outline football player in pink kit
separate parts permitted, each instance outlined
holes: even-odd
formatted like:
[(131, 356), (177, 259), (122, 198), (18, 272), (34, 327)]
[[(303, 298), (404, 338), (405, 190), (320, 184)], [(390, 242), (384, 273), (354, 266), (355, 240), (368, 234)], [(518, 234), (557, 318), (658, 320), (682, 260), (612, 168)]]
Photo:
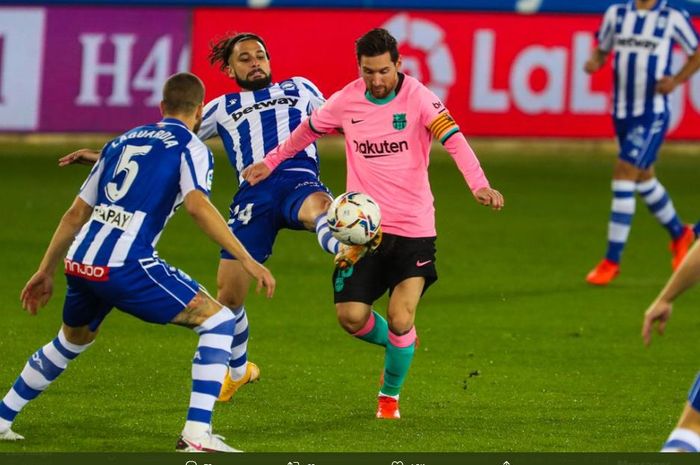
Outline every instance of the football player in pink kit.
[[(456, 124), (439, 98), (417, 80), (399, 72), (401, 63), (395, 38), (383, 29), (374, 29), (355, 41), (361, 77), (337, 92), (293, 132), (287, 140), (242, 174), (252, 186), (264, 179), (284, 160), (323, 135), (341, 128), (345, 136), (347, 160), (347, 190), (364, 192), (376, 200), (381, 209), (383, 235), (380, 243), (371, 247), (377, 249), (359, 260), (368, 246), (344, 246), (335, 261), (348, 266), (337, 266), (333, 276), (335, 305), (339, 322), (344, 329), (359, 339), (385, 347), (385, 366), (377, 413), (378, 418), (399, 418), (398, 397), (414, 354), (416, 331), (414, 327), (415, 312), (421, 296), (437, 278), (435, 263), (435, 214), (428, 176), (429, 157), (432, 139), (437, 138), (453, 157), (477, 201), (498, 210), (505, 204), (502, 195), (490, 187), (479, 162)], [(390, 294), (386, 320), (372, 309), (372, 304), (388, 290)]]

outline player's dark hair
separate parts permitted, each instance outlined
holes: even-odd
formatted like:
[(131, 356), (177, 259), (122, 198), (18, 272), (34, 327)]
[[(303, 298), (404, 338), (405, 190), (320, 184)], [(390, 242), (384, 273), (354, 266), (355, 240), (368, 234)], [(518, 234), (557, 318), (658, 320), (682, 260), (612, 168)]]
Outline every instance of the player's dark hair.
[(263, 46), (266, 56), (269, 61), (270, 57), (266, 44), (263, 39), (258, 35), (251, 33), (239, 33), (234, 35), (230, 35), (210, 44), (210, 51), (208, 57), (210, 64), (214, 65), (218, 63), (221, 70), (224, 71), (229, 64), (229, 59), (233, 51), (234, 46), (239, 42), (247, 40), (256, 40)]
[(167, 79), (163, 88), (163, 109), (165, 113), (173, 115), (180, 114), (191, 114), (203, 102), (205, 90), (202, 82), (196, 75), (186, 72), (182, 72), (174, 75)]
[(373, 57), (389, 52), (392, 62), (397, 63), (399, 57), (399, 53), (396, 39), (385, 29), (381, 28), (377, 28), (371, 30), (355, 41), (358, 64), (362, 56)]

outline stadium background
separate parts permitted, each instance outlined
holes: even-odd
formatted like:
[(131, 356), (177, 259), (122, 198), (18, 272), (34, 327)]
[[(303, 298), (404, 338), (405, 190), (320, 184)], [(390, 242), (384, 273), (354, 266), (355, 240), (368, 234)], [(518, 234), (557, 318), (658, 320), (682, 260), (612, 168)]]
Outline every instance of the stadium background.
[[(331, 303), (329, 258), (318, 251), (312, 234), (281, 233), (270, 265), (281, 286), (274, 301), (250, 298), (251, 356), (263, 369), (263, 383), (241, 392), (233, 405), (216, 408), (215, 425), (235, 446), (252, 451), (654, 451), (673, 425), (697, 365), (689, 350), (700, 323), (693, 311), (700, 299), (689, 295), (669, 328), (670, 337), (643, 351), (638, 335), (642, 311), (668, 276), (670, 260), (662, 231), (640, 205), (620, 278), (608, 289), (589, 289), (582, 278), (603, 252), (614, 147), (607, 94), (611, 80), (610, 68), (591, 78), (581, 71), (607, 1), (570, 2), (549, 0), (489, 1), (433, 0), (427, 10), (424, 2), (351, 0), (330, 2), (294, 0), (172, 2), (122, 0), (118, 2), (26, 2), (0, 7), (0, 127), (1, 193), (6, 202), (0, 241), (3, 251), (0, 307), (5, 325), (0, 340), (0, 387), (9, 387), (30, 352), (53, 336), (58, 325), (64, 283), (58, 274), (54, 299), (36, 320), (22, 314), (16, 296), (38, 262), (52, 230), (86, 172), (81, 166), (59, 171), (54, 164), (58, 156), (85, 145), (97, 147), (110, 134), (156, 118), (161, 83), (170, 73), (190, 69), (205, 79), (208, 99), (227, 91), (232, 84), (206, 62), (207, 43), (228, 31), (255, 31), (268, 41), (275, 79), (298, 75), (312, 79), (327, 96), (357, 75), (352, 41), (371, 27), (387, 27), (399, 38), (407, 69), (441, 95), (475, 147), (493, 183), (506, 194), (507, 209), (496, 215), (473, 204), (450, 158), (437, 147), (430, 167), (438, 213), (440, 282), (427, 295), (416, 320), (422, 343), (406, 388), (401, 425), (378, 425), (371, 417), (381, 354), (346, 337), (335, 323)], [(111, 315), (96, 346), (20, 416), (16, 429), (30, 438), (22, 444), (0, 444), (0, 451), (170, 451), (187, 406), (189, 364), (195, 340), (184, 331), (147, 326), (117, 313)], [(696, 139), (700, 138), (700, 76), (675, 92), (671, 137), (686, 142), (666, 145), (658, 170), (687, 222), (698, 219)], [(161, 255), (214, 290), (217, 253), (182, 213), (176, 217), (160, 243)], [(337, 193), (343, 190), (344, 164), (338, 140), (321, 144), (323, 180)], [(219, 144), (214, 144), (217, 160), (214, 202), (225, 213), (235, 182)], [(700, 15), (700, 2), (684, 2), (693, 15)]]
[[(189, 69), (205, 78), (209, 96), (217, 96), (229, 89), (229, 82), (205, 60), (209, 41), (227, 32), (253, 28), (265, 38), (274, 54), (275, 76), (305, 75), (328, 95), (357, 75), (353, 54), (353, 40), (370, 27), (385, 26), (399, 39), (406, 71), (421, 79), (441, 97), (471, 136), (602, 137), (611, 135), (608, 92), (612, 81), (609, 68), (591, 78), (581, 69), (593, 46), (593, 37), (606, 1), (581, 2), (547, 1), (458, 2), (453, 0), (432, 1), (433, 11), (412, 9), (418, 1), (394, 2), (339, 1), (338, 8), (319, 9), (327, 3), (307, 0), (270, 1), (270, 8), (215, 7), (225, 2), (168, 2), (168, 8), (156, 6), (167, 2), (140, 2), (138, 6), (115, 6), (64, 5), (71, 2), (43, 2), (43, 6), (4, 7), (0, 16), (0, 131), (35, 131), (48, 132), (119, 131), (133, 122), (155, 118), (161, 82), (175, 71)], [(688, 84), (674, 93), (671, 138), (697, 139), (700, 122), (700, 76), (696, 75)], [(693, 12), (700, 12), (700, 2), (685, 3)], [(673, 59), (676, 67), (684, 61), (679, 50)], [(539, 6), (540, 10), (526, 14), (517, 12)], [(471, 5), (471, 11), (454, 10), (460, 5)], [(382, 9), (360, 8), (363, 4)], [(492, 12), (483, 11), (490, 3)]]

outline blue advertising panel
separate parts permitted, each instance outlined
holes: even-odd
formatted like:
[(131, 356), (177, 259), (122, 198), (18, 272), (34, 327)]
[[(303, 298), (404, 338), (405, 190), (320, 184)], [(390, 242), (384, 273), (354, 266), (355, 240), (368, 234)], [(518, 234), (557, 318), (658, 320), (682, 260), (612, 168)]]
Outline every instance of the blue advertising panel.
[[(430, 10), (492, 11), (515, 12), (529, 14), (541, 12), (546, 13), (603, 13), (609, 4), (623, 2), (627, 0), (590, 0), (582, 1), (560, 0), (432, 0), (428, 2), (424, 0), (104, 0), (100, 1), (88, 0), (0, 0), (0, 4), (38, 5), (57, 4), (87, 4), (91, 5), (106, 4), (160, 6), (216, 6), (260, 8), (275, 7), (293, 8), (297, 7), (336, 8), (401, 9)], [(700, 0), (671, 0), (670, 3), (677, 7), (684, 8), (694, 15), (700, 15)]]

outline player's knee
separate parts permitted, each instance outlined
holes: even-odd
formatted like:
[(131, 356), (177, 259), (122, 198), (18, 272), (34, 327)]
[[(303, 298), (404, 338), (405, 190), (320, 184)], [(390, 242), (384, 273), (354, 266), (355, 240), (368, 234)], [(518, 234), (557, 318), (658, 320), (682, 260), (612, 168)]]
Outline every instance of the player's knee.
[(655, 173), (653, 167), (641, 171), (639, 177), (638, 181), (643, 182), (643, 181), (647, 181), (652, 179), (655, 177)]
[(338, 312), (337, 317), (339, 323), (342, 328), (347, 332), (353, 334), (357, 332), (364, 327), (365, 321), (366, 323), (366, 318), (362, 318), (356, 315), (349, 314)]
[(75, 327), (71, 327), (64, 324), (62, 327), (63, 334), (68, 342), (79, 346), (83, 346), (91, 343), (95, 340), (97, 333), (90, 330), (89, 326)]
[(197, 320), (197, 324), (202, 324), (200, 323), (217, 313), (223, 306), (217, 302), (204, 292), (199, 291), (193, 298), (188, 305), (186, 310)]
[(325, 196), (320, 200), (317, 213), (320, 214), (326, 213), (330, 207), (330, 206), (332, 202), (331, 198), (327, 196)]
[(245, 278), (241, 280), (238, 276), (233, 276), (228, 279), (224, 279), (220, 277), (217, 280), (217, 301), (230, 308), (237, 308), (244, 304), (245, 297), (249, 286), (249, 280)]
[(230, 332), (233, 333), (233, 328), (235, 325), (235, 315), (230, 309), (216, 301), (205, 293), (200, 290), (193, 298), (185, 309), (173, 318), (172, 323), (190, 328), (194, 328), (204, 325), (211, 317), (216, 317), (217, 328), (220, 324), (231, 325)]
[(299, 211), (298, 219), (304, 224), (307, 229), (313, 230), (315, 226), (315, 222), (319, 215), (324, 214), (328, 211), (332, 201), (331, 197), (327, 194), (322, 192), (315, 192), (305, 199)]
[(387, 315), (387, 321), (389, 328), (393, 333), (398, 335), (402, 335), (410, 331), (414, 324), (414, 318), (413, 313), (409, 312), (400, 312), (397, 314), (393, 314)]
[(219, 288), (219, 291), (217, 295), (217, 300), (223, 305), (230, 308), (237, 308), (242, 306), (245, 300), (240, 296), (233, 292), (231, 292), (225, 288)]
[(202, 308), (206, 303), (207, 299), (207, 296), (200, 291), (194, 296), (187, 306), (188, 310), (198, 310)]
[(637, 180), (640, 174), (640, 169), (629, 163), (619, 159), (614, 168), (613, 176), (615, 179), (626, 180)]

